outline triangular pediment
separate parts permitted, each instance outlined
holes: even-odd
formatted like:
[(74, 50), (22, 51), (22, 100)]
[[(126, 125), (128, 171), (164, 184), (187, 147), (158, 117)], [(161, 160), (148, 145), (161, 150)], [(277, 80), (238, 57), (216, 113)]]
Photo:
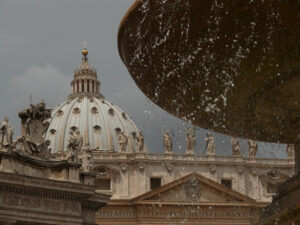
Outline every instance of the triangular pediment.
[(172, 182), (162, 186), (161, 187), (137, 197), (132, 202), (139, 203), (155, 202), (162, 203), (178, 203), (182, 204), (187, 203), (187, 204), (191, 203), (195, 204), (196, 203), (210, 203), (208, 204), (215, 203), (217, 204), (222, 203), (238, 203), (253, 204), (257, 201), (249, 197), (233, 190), (229, 189), (218, 183), (214, 181), (204, 177), (196, 173), (193, 173), (186, 176), (180, 178)]

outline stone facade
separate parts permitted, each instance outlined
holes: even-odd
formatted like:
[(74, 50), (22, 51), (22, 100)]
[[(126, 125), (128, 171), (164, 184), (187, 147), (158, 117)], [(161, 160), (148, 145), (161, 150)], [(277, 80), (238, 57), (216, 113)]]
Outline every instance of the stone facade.
[[(205, 207), (214, 206), (213, 210), (215, 222), (219, 219), (221, 224), (225, 224), (226, 218), (224, 213), (232, 211), (231, 207), (248, 211), (241, 214), (245, 216), (253, 212), (253, 218), (249, 217), (246, 224), (253, 224), (258, 221), (258, 209), (267, 205), (272, 201), (272, 197), (280, 184), (293, 175), (294, 167), (294, 159), (269, 159), (250, 157), (252, 158), (244, 158), (240, 156), (199, 156), (195, 157), (190, 155), (136, 153), (132, 154), (113, 153), (94, 151), (93, 154), (95, 171), (103, 171), (97, 174), (97, 180), (109, 179), (110, 187), (106, 190), (102, 190), (96, 187), (98, 193), (111, 193), (112, 197), (107, 206), (103, 207), (97, 214), (97, 224), (114, 224), (110, 218), (114, 218), (117, 221), (122, 221), (126, 224), (171, 224), (167, 222), (172, 220), (172, 224), (181, 224), (182, 221), (187, 220), (184, 224), (212, 224), (210, 223), (205, 223), (206, 219), (200, 215), (206, 212)], [(231, 187), (226, 187), (231, 190), (238, 193), (247, 198), (251, 199), (248, 207), (244, 208), (243, 203), (235, 202), (235, 206), (229, 205), (225, 206), (216, 198), (210, 198), (208, 202), (203, 203), (199, 202), (204, 208), (195, 208), (196, 212), (194, 217), (188, 214), (172, 217), (172, 213), (168, 207), (178, 207), (179, 213), (183, 210), (190, 211), (188, 206), (189, 201), (180, 201), (182, 193), (175, 191), (175, 194), (166, 203), (162, 196), (159, 196), (159, 200), (154, 208), (149, 209), (149, 218), (143, 214), (145, 208), (140, 212), (138, 208), (145, 203), (138, 203), (133, 200), (150, 193), (158, 189), (151, 190), (151, 178), (159, 178), (161, 182), (159, 189), (179, 181), (185, 177), (194, 173), (206, 178), (211, 182), (226, 185), (226, 180)], [(234, 221), (238, 222), (240, 218), (243, 222), (245, 219), (236, 215), (236, 219), (233, 215), (229, 223), (230, 225)], [(156, 210), (160, 213), (165, 213), (165, 216), (157, 215)], [(196, 215), (200, 217), (195, 223)], [(159, 205), (165, 203), (164, 207)], [(169, 218), (169, 220), (164, 220), (164, 218)], [(146, 208), (151, 206), (145, 205)]]
[(146, 193), (131, 200), (112, 200), (108, 205), (98, 212), (98, 224), (189, 224), (254, 224), (258, 219), (258, 213), (260, 206), (256, 201), (246, 196), (227, 188), (196, 173), (192, 173), (154, 190)]
[(47, 161), (22, 155), (15, 151), (11, 152), (6, 152), (0, 151), (0, 157), (1, 161), (0, 166), (0, 224), (6, 224), (9, 220), (10, 224), (37, 224), (41, 225), (46, 224), (61, 225), (59, 224), (70, 225), (90, 225), (95, 224), (95, 212), (106, 204), (110, 196), (106, 194), (96, 193), (94, 184), (95, 176), (88, 173), (80, 173), (80, 164), (69, 163), (63, 160), (51, 161)]
[[(292, 176), (294, 168), (294, 160), (278, 159), (250, 158), (245, 158), (233, 156), (197, 156), (195, 162), (194, 156), (173, 154), (169, 155), (144, 153), (142, 154), (138, 153), (134, 154), (126, 153), (112, 153), (100, 151), (93, 151), (94, 168), (103, 171), (103, 175), (111, 179), (111, 188), (109, 191), (113, 194), (112, 199), (130, 199), (150, 191), (150, 177), (161, 178), (161, 185), (169, 183), (179, 178), (189, 174), (195, 172), (216, 182), (221, 183), (222, 179), (232, 181), (232, 189), (248, 196), (259, 202), (271, 202), (273, 193), (272, 190), (268, 190), (268, 183), (278, 185), (288, 178)], [(113, 170), (114, 173), (108, 172)]]

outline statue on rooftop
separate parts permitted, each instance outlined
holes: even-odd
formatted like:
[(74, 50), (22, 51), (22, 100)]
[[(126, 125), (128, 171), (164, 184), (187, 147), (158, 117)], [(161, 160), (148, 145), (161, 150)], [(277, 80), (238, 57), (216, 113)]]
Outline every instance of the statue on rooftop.
[(215, 141), (215, 140), (211, 133), (209, 132), (207, 135), (206, 139), (205, 137), (206, 145), (206, 150), (205, 148), (206, 155), (214, 155), (216, 154)]
[(241, 151), (240, 147), (239, 142), (234, 136), (231, 140), (232, 152), (233, 155), (236, 156), (241, 156)]
[(171, 138), (169, 132), (170, 131), (166, 131), (163, 135), (164, 147), (165, 153), (172, 153), (172, 143)]
[(128, 143), (128, 138), (125, 134), (123, 130), (122, 132), (120, 128), (116, 128), (117, 135), (118, 139), (118, 147), (119, 152), (126, 152), (126, 148)]
[(32, 155), (31, 146), (29, 140), (27, 140), (25, 136), (21, 136), (19, 137), (18, 137), (15, 143), (15, 144), (17, 151), (23, 155)]
[(194, 133), (191, 128), (189, 130), (188, 128), (186, 139), (186, 154), (189, 155), (194, 154), (194, 148), (196, 143), (196, 139)]
[(69, 135), (67, 149), (68, 157), (68, 161), (71, 162), (76, 162), (76, 139), (74, 133), (74, 131), (70, 130)]
[(46, 104), (42, 99), (41, 102), (36, 105), (30, 104), (31, 108), (27, 109), (24, 110), (19, 113), (19, 117), (21, 118), (22, 122), (22, 135), (27, 137), (30, 141), (38, 145), (42, 143), (44, 140), (44, 135), (49, 126), (49, 122), (47, 121), (51, 116), (51, 110), (45, 108)]
[(9, 150), (12, 145), (12, 140), (14, 132), (14, 128), (12, 127), (8, 124), (9, 120), (6, 116), (1, 123), (0, 126), (0, 149), (3, 150)]
[(18, 138), (15, 144), (17, 151), (22, 154), (35, 157), (44, 159), (48, 159), (53, 158), (50, 154), (51, 148), (49, 150), (50, 140), (45, 140), (44, 135), (49, 126), (48, 118), (51, 118), (51, 110), (46, 108), (45, 102), (42, 99), (41, 102), (36, 105), (31, 104), (29, 109), (25, 109), (18, 114), (21, 119), (22, 127), (22, 137)]
[(39, 154), (41, 157), (42, 158), (46, 159), (55, 158), (51, 156), (51, 148), (49, 148), (50, 144), (51, 144), (50, 140), (47, 140), (43, 142), (39, 147), (40, 151)]
[(253, 140), (247, 140), (247, 143), (249, 147), (248, 153), (248, 157), (256, 157), (256, 152), (257, 154), (258, 147), (257, 143)]
[(92, 167), (93, 161), (92, 156), (90, 150), (90, 146), (88, 142), (84, 147), (83, 145), (82, 152), (82, 168), (83, 172), (89, 172), (91, 167)]
[(68, 156), (68, 160), (69, 162), (78, 163), (78, 155), (82, 148), (83, 143), (83, 139), (82, 135), (81, 135), (79, 130), (76, 130), (74, 135), (74, 132), (71, 128), (69, 135), (67, 148)]
[(75, 130), (76, 147), (78, 152), (81, 151), (83, 144), (83, 136), (81, 135), (79, 130)]
[(136, 135), (136, 132), (132, 132), (133, 137), (136, 141), (137, 147), (137, 151), (140, 152), (144, 152), (144, 137), (142, 131), (139, 131)]

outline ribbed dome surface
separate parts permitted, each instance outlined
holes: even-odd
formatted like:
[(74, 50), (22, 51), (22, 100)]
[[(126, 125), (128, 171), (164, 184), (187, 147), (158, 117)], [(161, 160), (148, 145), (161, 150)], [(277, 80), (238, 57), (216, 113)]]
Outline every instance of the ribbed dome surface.
[(139, 131), (134, 123), (121, 109), (99, 97), (87, 96), (81, 96), (64, 102), (52, 111), (52, 117), (50, 121), (50, 125), (46, 134), (46, 139), (50, 140), (52, 152), (65, 151), (67, 150), (68, 141), (70, 129), (79, 130), (84, 139), (85, 144), (89, 143), (91, 149), (108, 150), (118, 151), (118, 137), (115, 129), (119, 128), (120, 130), (125, 132), (125, 134), (128, 138), (127, 152), (136, 152), (136, 144), (131, 133)]

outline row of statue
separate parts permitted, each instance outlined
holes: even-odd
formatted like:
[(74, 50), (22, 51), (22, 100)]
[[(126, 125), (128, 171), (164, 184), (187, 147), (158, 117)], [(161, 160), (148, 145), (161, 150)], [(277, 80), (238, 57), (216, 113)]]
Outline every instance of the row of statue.
[[(195, 135), (192, 129), (188, 129), (186, 136), (186, 154), (189, 155), (194, 155), (195, 146), (196, 144), (196, 140)], [(205, 155), (212, 156), (216, 154), (215, 140), (212, 134), (208, 133), (205, 139), (206, 144), (205, 151)], [(169, 131), (166, 131), (163, 135), (163, 144), (165, 153), (168, 154), (172, 153), (172, 142)], [(247, 140), (248, 148), (248, 157), (256, 157), (257, 152), (258, 148), (258, 144), (253, 140)], [(242, 156), (241, 148), (240, 147), (239, 140), (233, 137), (231, 140), (232, 154), (234, 156)], [(293, 158), (295, 149), (293, 144), (288, 144), (287, 147), (286, 151), (287, 151), (288, 158)]]
[[(67, 157), (70, 163), (71, 162), (78, 163), (79, 160), (78, 157), (79, 154), (82, 153), (82, 165), (83, 171), (89, 171), (90, 167), (92, 164), (92, 158), (90, 153), (89, 152), (90, 147), (89, 144), (84, 145), (83, 146), (84, 142), (82, 135), (81, 135), (79, 130), (75, 130), (75, 133), (71, 128), (69, 135), (67, 149)], [(121, 129), (117, 128), (116, 131), (118, 139), (118, 151), (121, 152), (126, 152), (126, 150), (128, 143), (128, 136), (126, 136), (124, 131), (121, 131)], [(138, 152), (144, 152), (144, 137), (141, 130), (138, 133), (132, 132), (132, 137), (136, 140), (136, 144)]]
[[(120, 129), (121, 128), (117, 128), (115, 129), (118, 139), (118, 151), (121, 152), (126, 152), (126, 150), (128, 143), (128, 136), (126, 136), (125, 132)], [(137, 152), (144, 152), (145, 150), (144, 137), (142, 131), (138, 131), (136, 134), (136, 132), (132, 132), (131, 134), (133, 137), (136, 143)]]
[[(36, 105), (31, 104), (29, 109), (26, 109), (18, 113), (22, 123), (22, 136), (13, 141), (14, 128), (9, 125), (9, 120), (6, 116), (0, 124), (0, 150), (5, 151), (12, 151), (13, 149), (24, 155), (36, 157), (44, 159), (53, 159), (53, 154), (51, 156), (50, 141), (44, 139), (45, 133), (49, 126), (48, 120), (51, 116), (51, 110), (45, 108), (45, 102), (42, 101)], [(79, 130), (70, 130), (67, 149), (67, 158), (69, 162), (79, 162), (78, 155), (83, 155), (84, 167), (88, 168), (90, 164), (89, 160), (91, 157), (89, 151), (90, 148), (88, 143), (84, 145), (83, 138)], [(193, 129), (188, 129), (186, 137), (186, 154), (193, 155), (196, 143), (195, 135)], [(118, 139), (118, 152), (125, 152), (128, 145), (128, 136), (119, 128), (115, 129)], [(215, 155), (216, 153), (215, 140), (212, 134), (208, 133), (205, 139), (206, 144), (205, 155)], [(143, 134), (140, 130), (139, 132), (132, 132), (131, 134), (136, 143), (137, 152), (145, 152), (144, 138)], [(163, 134), (163, 144), (165, 153), (172, 153), (172, 140), (169, 132), (168, 131)], [(232, 154), (235, 156), (241, 156), (241, 151), (239, 141), (235, 138), (231, 138)], [(247, 142), (249, 147), (248, 152), (248, 157), (255, 157), (258, 149), (257, 143), (253, 140), (248, 140)], [(287, 153), (289, 158), (293, 158), (295, 150), (293, 145), (287, 145)]]

